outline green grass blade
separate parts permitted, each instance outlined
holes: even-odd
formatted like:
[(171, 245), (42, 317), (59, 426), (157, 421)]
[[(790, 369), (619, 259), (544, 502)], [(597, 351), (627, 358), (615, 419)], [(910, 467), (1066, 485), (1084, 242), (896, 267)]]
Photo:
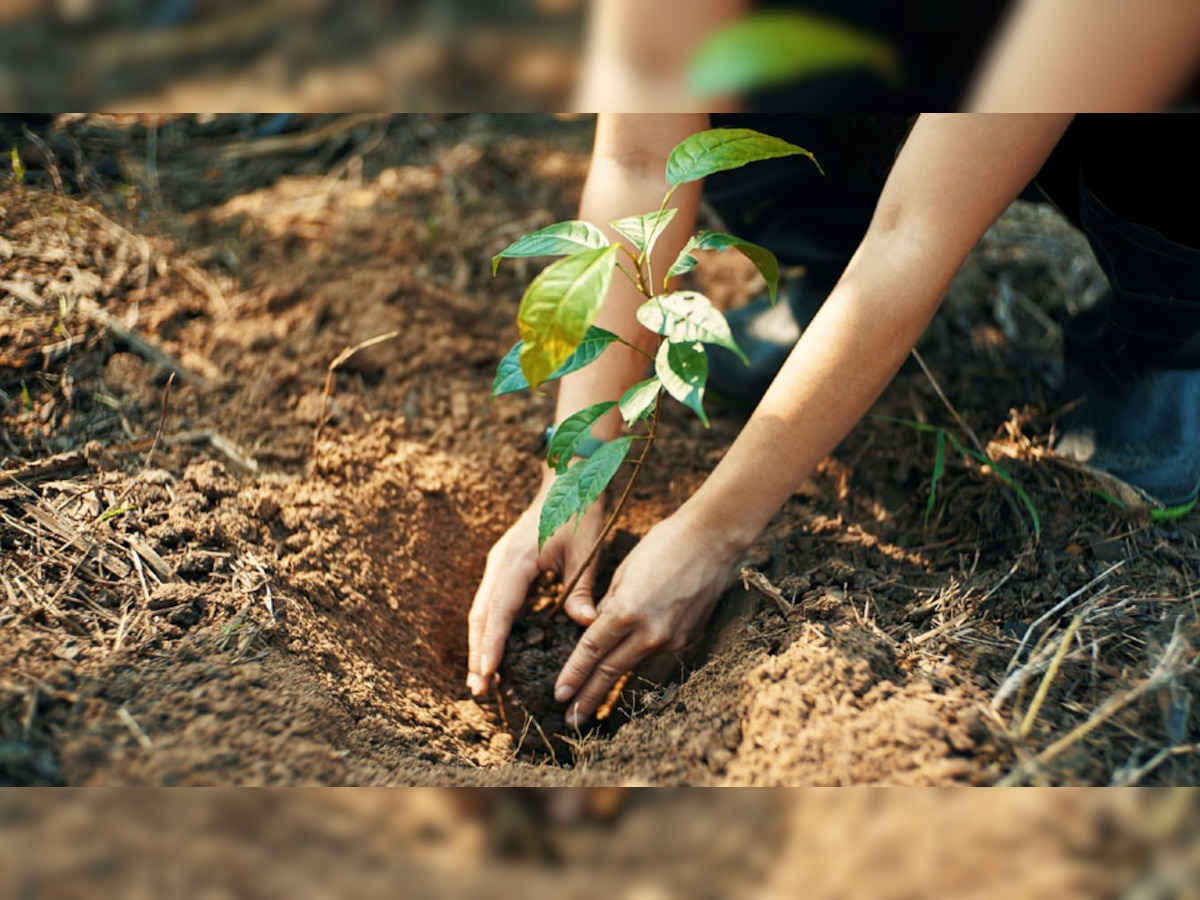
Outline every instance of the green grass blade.
[(946, 434), (944, 430), (937, 430), (935, 457), (929, 495), (927, 501), (923, 527), (928, 528), (930, 518), (935, 507), (938, 486), (944, 472), (945, 464)]

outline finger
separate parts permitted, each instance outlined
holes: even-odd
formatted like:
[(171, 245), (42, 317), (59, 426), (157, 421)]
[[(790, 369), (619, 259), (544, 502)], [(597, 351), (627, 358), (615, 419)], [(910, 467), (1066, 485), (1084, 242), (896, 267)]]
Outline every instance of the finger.
[(584, 685), (570, 702), (564, 720), (569, 727), (578, 727), (593, 715), (596, 709), (605, 701), (613, 687), (623, 675), (633, 669), (646, 655), (639, 643), (630, 636), (617, 645), (605, 658), (598, 662)]
[(588, 681), (597, 665), (626, 637), (629, 629), (618, 625), (614, 616), (600, 615), (596, 620), (582, 635), (556, 680), (555, 700), (562, 703), (575, 696), (581, 687)]
[(488, 562), (468, 615), (468, 669), (467, 686), (474, 695), (481, 695), (487, 687), (481, 677), (479, 665), (491, 598), (495, 592), (496, 577), (503, 568), (489, 555)]
[[(578, 624), (585, 626), (591, 625), (597, 619), (597, 612), (593, 602), (597, 563), (594, 559), (581, 576), (569, 595), (564, 599), (564, 608), (570, 618)], [(564, 577), (571, 578), (586, 558), (587, 550), (576, 550), (573, 545), (568, 550)]]
[(530, 561), (517, 564), (498, 575), (491, 597), (487, 599), (488, 611), (481, 641), (477, 672), (485, 681), (491, 678), (497, 671), (512, 624), (523, 606), (531, 585), (538, 573), (536, 564)]

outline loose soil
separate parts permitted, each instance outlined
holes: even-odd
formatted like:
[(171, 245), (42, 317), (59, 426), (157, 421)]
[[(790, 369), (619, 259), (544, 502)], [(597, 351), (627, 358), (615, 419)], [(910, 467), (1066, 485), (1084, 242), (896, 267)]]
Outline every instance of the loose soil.
[[(489, 258), (518, 235), (574, 214), (587, 164), (591, 122), (476, 115), (299, 118), (283, 139), (256, 137), (254, 117), (182, 118), (82, 117), (34, 126), (47, 151), (12, 131), (29, 170), (23, 185), (5, 176), (0, 194), (0, 783), (21, 784), (803, 785), (808, 784), (1195, 783), (1195, 748), (1197, 517), (1159, 524), (1111, 502), (1122, 488), (1061, 464), (1048, 450), (1062, 406), (1060, 321), (1103, 288), (1085, 241), (1049, 209), (1018, 203), (977, 248), (918, 350), (951, 403), (988, 452), (989, 466), (950, 451), (929, 507), (937, 440), (896, 418), (942, 427), (971, 443), (917, 363), (908, 363), (872, 413), (794, 495), (746, 560), (781, 597), (739, 582), (729, 589), (702, 646), (645, 667), (627, 683), (611, 718), (591, 731), (566, 730), (548, 689), (578, 630), (534, 613), (513, 633), (498, 697), (478, 704), (465, 691), (465, 618), (489, 548), (530, 499), (540, 434), (552, 411), (551, 396), (487, 397), (496, 364), (515, 340), (515, 305), (537, 265), (517, 260), (492, 279)], [(673, 411), (603, 563), (605, 570), (696, 488), (736, 435), (741, 420), (726, 409), (709, 429)], [(700, 286), (728, 308), (756, 295), (755, 273), (722, 256), (701, 265)], [(343, 359), (324, 392), (331, 362), (366, 340), (396, 334)]]

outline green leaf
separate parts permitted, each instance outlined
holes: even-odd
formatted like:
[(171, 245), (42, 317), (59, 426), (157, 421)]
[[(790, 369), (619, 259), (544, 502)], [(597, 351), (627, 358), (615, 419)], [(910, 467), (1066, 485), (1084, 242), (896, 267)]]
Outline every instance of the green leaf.
[(547, 449), (547, 463), (561, 474), (566, 471), (575, 454), (577, 447), (591, 436), (591, 428), (596, 421), (618, 404), (613, 401), (606, 401), (589, 406), (569, 416), (555, 428), (553, 436)]
[(772, 305), (776, 302), (779, 277), (779, 266), (775, 255), (765, 248), (727, 233), (705, 231), (689, 239), (667, 274), (666, 280), (689, 272), (696, 268), (698, 261), (691, 251), (700, 250), (711, 250), (722, 252), (730, 248), (736, 249), (754, 264), (766, 282)]
[(741, 167), (752, 162), (796, 155), (803, 155), (816, 162), (811, 152), (781, 139), (743, 128), (725, 129), (707, 129), (690, 136), (672, 150), (667, 162), (666, 181), (673, 186), (699, 180), (715, 173)]
[(769, 11), (749, 15), (716, 32), (700, 44), (689, 62), (688, 82), (691, 93), (702, 99), (723, 95), (737, 94), (782, 84), (823, 72), (851, 69), (873, 69), (895, 84), (903, 78), (895, 50), (888, 42), (835, 21), (799, 11)]
[(636, 312), (638, 321), (650, 331), (663, 335), (673, 343), (693, 343), (698, 342), (719, 345), (731, 351), (749, 365), (749, 360), (734, 340), (726, 318), (706, 296), (694, 291), (682, 291), (655, 297), (643, 304)]
[(492, 275), (496, 275), (501, 259), (508, 258), (567, 255), (593, 249), (601, 249), (609, 245), (608, 239), (596, 226), (584, 221), (573, 220), (554, 224), (524, 236), (492, 258)]
[(662, 388), (662, 382), (658, 377), (654, 376), (630, 387), (621, 398), (618, 404), (624, 422), (628, 426), (648, 415), (653, 408)]
[[(595, 361), (609, 344), (620, 340), (617, 335), (593, 325), (589, 329), (572, 355), (546, 381), (554, 381)], [(526, 389), (529, 385), (520, 367), (519, 354), (524, 345), (523, 341), (518, 341), (499, 363), (493, 385), (491, 397)]]
[(617, 246), (609, 246), (572, 255), (549, 266), (532, 282), (522, 299), (518, 314), (518, 324), (523, 346), (519, 352), (520, 368), (531, 388), (536, 388), (551, 377), (572, 355), (588, 331), (608, 291), (616, 261)]
[(634, 436), (626, 436), (603, 444), (589, 458), (578, 461), (555, 479), (543, 504), (539, 520), (538, 541), (539, 552), (547, 539), (574, 517), (579, 517), (596, 501), (612, 479), (627, 455)]
[(103, 522), (137, 509), (136, 505), (128, 505), (109, 509), (99, 517), (98, 522)]
[[(930, 491), (935, 490), (940, 474), (939, 459), (944, 459), (944, 442), (948, 441), (957, 453), (973, 458), (995, 475), (1006, 485), (1012, 489), (1020, 504), (1024, 506), (1030, 517), (1035, 539), (1040, 539), (1041, 526), (1040, 517), (1034, 504), (1028, 493), (1007, 471), (985, 454), (975, 449), (966, 447), (954, 434), (938, 426), (887, 416), (875, 416), (881, 420), (903, 425), (917, 431), (938, 434), (938, 456), (935, 460), (933, 484)], [(933, 501), (929, 500), (927, 504), (926, 521)]]
[(645, 256), (650, 254), (657, 240), (673, 220), (677, 212), (677, 208), (671, 207), (652, 213), (628, 217), (612, 222), (611, 226), (634, 246), (639, 256)]
[(656, 372), (668, 393), (694, 411), (707, 428), (710, 422), (702, 406), (708, 370), (707, 360), (702, 343), (681, 344), (665, 341), (660, 345), (655, 362)]

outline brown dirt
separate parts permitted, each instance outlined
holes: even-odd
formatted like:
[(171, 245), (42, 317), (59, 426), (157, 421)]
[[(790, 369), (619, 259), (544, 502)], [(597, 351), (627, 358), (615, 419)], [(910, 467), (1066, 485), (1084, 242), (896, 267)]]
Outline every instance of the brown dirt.
[[(82, 118), (44, 134), (60, 158), (56, 172), (30, 147), (27, 184), (4, 179), (0, 196), (0, 782), (24, 784), (221, 784), (736, 785), (993, 783), (1134, 688), (1141, 691), (1030, 777), (1051, 783), (1195, 783), (1195, 584), (1200, 573), (1196, 517), (1154, 526), (1100, 500), (1089, 477), (1059, 466), (1046, 452), (1059, 396), (1057, 318), (1097, 288), (1083, 241), (1046, 210), (1014, 208), (978, 249), (920, 348), (950, 399), (1041, 513), (1040, 539), (1011, 490), (987, 468), (951, 453), (928, 524), (924, 518), (934, 455), (933, 437), (876, 416), (864, 422), (798, 491), (747, 560), (785, 595), (783, 608), (756, 589), (731, 588), (703, 646), (647, 667), (627, 684), (612, 724), (568, 734), (544, 688), (573, 638), (566, 623), (530, 619), (512, 639), (501, 702), (474, 703), (465, 691), (465, 618), (488, 548), (528, 500), (536, 475), (532, 461), (552, 399), (535, 395), (486, 399), (495, 365), (514, 340), (515, 303), (535, 267), (517, 262), (491, 280), (490, 255), (521, 233), (573, 215), (585, 169), (590, 123), (478, 115), (354, 121), (317, 144), (254, 157), (254, 140), (183, 118), (161, 125), (155, 181), (146, 174), (145, 133), (134, 120)], [(604, 566), (692, 492), (737, 432), (736, 416), (718, 416), (711, 431), (673, 411)], [(956, 427), (919, 367), (907, 366), (879, 403), (877, 414)], [(1026, 736), (1012, 737), (1065, 630), (1079, 614), (1078, 632)], [(710, 292), (728, 306), (750, 294), (744, 268), (722, 257), (706, 276)], [(349, 357), (323, 397), (327, 367), (344, 349), (393, 330), (398, 336)], [(1007, 669), (1032, 625), (1020, 662), (1034, 659), (1021, 686)], [(1143, 687), (1168, 650), (1178, 650), (1162, 678)], [(173, 384), (146, 346), (175, 361)], [(551, 759), (537, 729), (558, 743)]]

